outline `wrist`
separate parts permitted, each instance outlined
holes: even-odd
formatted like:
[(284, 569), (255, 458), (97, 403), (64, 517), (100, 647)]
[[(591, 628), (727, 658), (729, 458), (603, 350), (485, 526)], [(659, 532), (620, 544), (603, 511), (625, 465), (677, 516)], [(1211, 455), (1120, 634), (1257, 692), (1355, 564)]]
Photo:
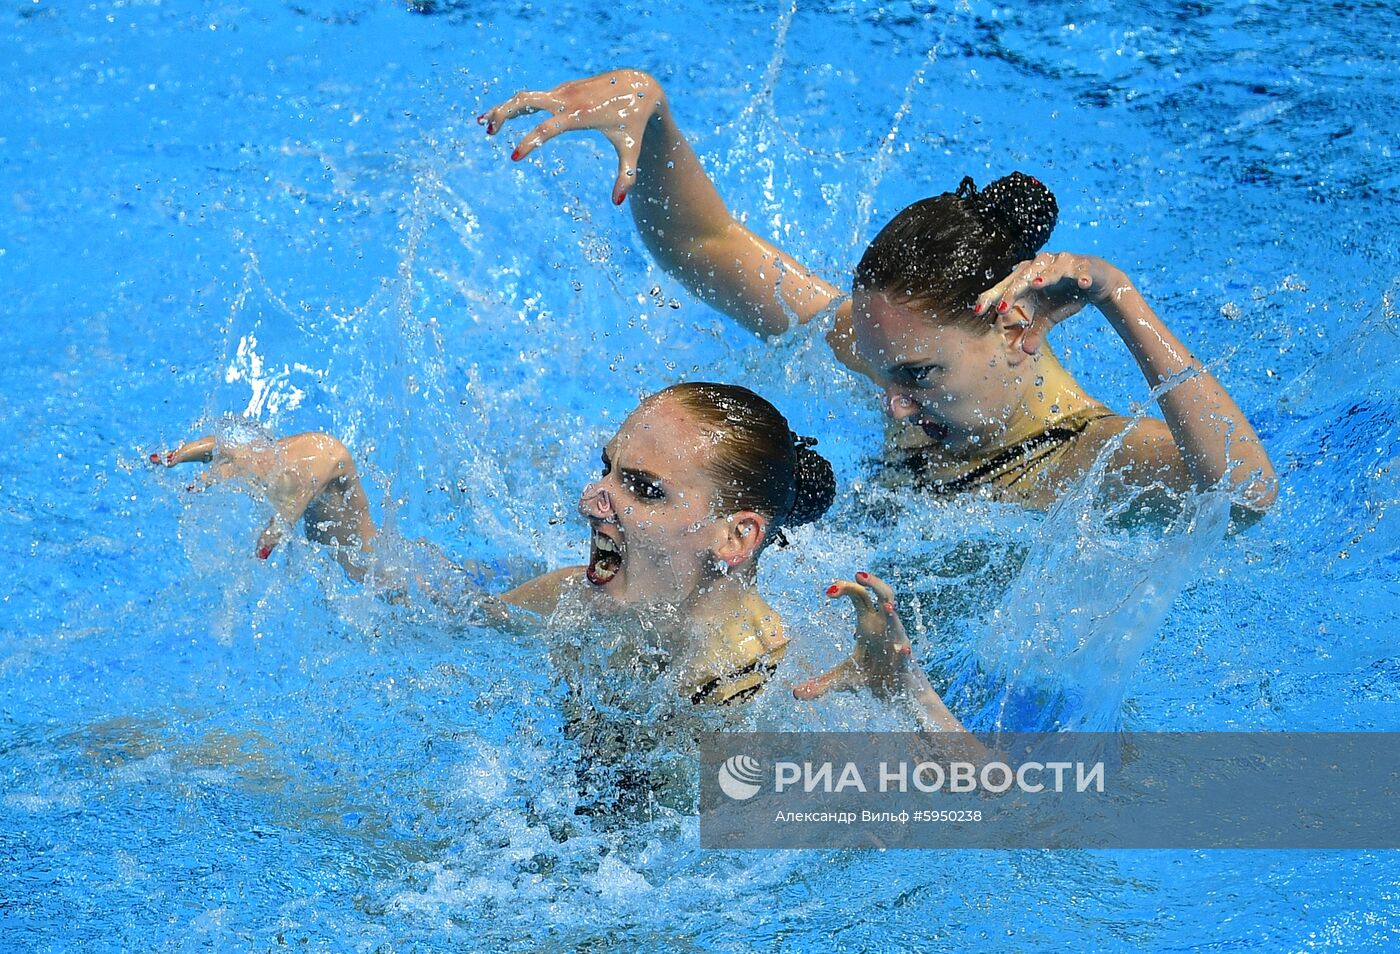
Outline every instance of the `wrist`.
[(1101, 282), (1096, 282), (1097, 293), (1090, 299), (1111, 323), (1116, 325), (1128, 320), (1145, 306), (1145, 300), (1127, 275), (1120, 270), (1111, 267)]

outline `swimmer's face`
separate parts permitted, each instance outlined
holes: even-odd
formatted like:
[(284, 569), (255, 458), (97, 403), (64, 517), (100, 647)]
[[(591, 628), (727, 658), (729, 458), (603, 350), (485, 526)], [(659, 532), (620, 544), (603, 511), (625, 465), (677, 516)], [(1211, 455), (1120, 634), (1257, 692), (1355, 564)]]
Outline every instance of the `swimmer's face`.
[(647, 399), (627, 419), (602, 452), (601, 476), (585, 488), (579, 502), (579, 512), (589, 521), (592, 537), (586, 576), (593, 588), (618, 604), (682, 606), (715, 574), (714, 554), (723, 541), (727, 521), (715, 515), (717, 487), (704, 468), (713, 448), (699, 426), (678, 402), (664, 395)]
[(873, 372), (874, 379), (884, 389), (883, 404), (890, 416), (918, 425), (938, 444), (950, 450), (969, 452), (993, 440), (1004, 431), (1024, 390), (1026, 357), (995, 324), (983, 333), (931, 320), (929, 306), (909, 299), (894, 299), (882, 292), (856, 294), (852, 303), (857, 355)]

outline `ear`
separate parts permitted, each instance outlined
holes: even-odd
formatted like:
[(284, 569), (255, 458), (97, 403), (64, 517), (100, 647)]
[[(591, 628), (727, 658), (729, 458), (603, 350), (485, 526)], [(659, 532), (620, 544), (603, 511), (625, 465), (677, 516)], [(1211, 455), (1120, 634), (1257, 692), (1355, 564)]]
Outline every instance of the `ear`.
[(1005, 313), (997, 315), (995, 329), (1000, 336), (1004, 346), (1003, 350), (1008, 365), (1014, 367), (1033, 357), (1022, 349), (1022, 342), (1031, 325), (1031, 315), (1020, 303), (1012, 305)]
[(761, 548), (766, 535), (769, 521), (761, 515), (750, 511), (741, 511), (730, 515), (721, 523), (722, 539), (714, 551), (716, 558), (730, 567), (737, 567), (753, 559)]

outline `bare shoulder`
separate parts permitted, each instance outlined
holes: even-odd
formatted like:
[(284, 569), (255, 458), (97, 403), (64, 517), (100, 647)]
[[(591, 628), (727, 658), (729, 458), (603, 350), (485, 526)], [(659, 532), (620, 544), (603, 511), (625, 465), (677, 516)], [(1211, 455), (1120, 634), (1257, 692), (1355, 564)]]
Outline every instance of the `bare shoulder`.
[(534, 578), (523, 583), (502, 594), (501, 600), (515, 607), (543, 616), (551, 615), (557, 607), (564, 588), (582, 577), (585, 569), (581, 565), (553, 571)]
[(1135, 486), (1162, 485), (1173, 491), (1187, 491), (1193, 487), (1192, 477), (1169, 428), (1163, 420), (1149, 417), (1135, 417), (1113, 414), (1089, 422), (1062, 462), (1065, 469), (1062, 478), (1071, 479), (1088, 470), (1106, 449), (1112, 448), (1107, 466), (1120, 478)]

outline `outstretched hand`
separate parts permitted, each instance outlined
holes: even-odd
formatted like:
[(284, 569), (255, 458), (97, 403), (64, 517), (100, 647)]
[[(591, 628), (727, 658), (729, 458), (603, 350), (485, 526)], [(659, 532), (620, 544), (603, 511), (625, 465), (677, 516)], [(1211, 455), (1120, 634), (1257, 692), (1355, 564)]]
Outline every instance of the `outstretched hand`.
[(1022, 331), (1018, 344), (1025, 353), (1034, 355), (1054, 326), (1091, 303), (1103, 307), (1120, 288), (1130, 287), (1129, 280), (1120, 270), (1100, 258), (1069, 253), (1041, 253), (1033, 260), (1021, 263), (1009, 276), (979, 296), (974, 309), (975, 314), (981, 315), (994, 308), (998, 316), (1018, 316)]
[(187, 442), (172, 452), (150, 454), (150, 463), (171, 467), (189, 463), (211, 464), (187, 490), (198, 491), (228, 480), (242, 480), (262, 493), (277, 512), (259, 536), (256, 553), (265, 560), (282, 538), (284, 530), (305, 518), (306, 537), (320, 543), (335, 543), (352, 550), (367, 551), (375, 531), (353, 461), (345, 447), (331, 435), (312, 432), (291, 436), (272, 442), (225, 443), (210, 435)]
[(543, 111), (554, 114), (523, 136), (512, 155), (513, 160), (522, 159), (543, 143), (566, 131), (595, 129), (603, 133), (617, 152), (618, 170), (612, 195), (615, 204), (620, 205), (634, 186), (646, 124), (665, 103), (660, 85), (648, 74), (635, 70), (617, 70), (589, 78), (566, 82), (546, 91), (522, 91), (477, 117), (478, 124), (484, 124), (488, 135), (495, 135), (507, 121), (517, 117)]
[(856, 647), (847, 659), (829, 672), (794, 686), (793, 695), (800, 700), (817, 699), (833, 690), (843, 691), (868, 690), (879, 699), (906, 699), (913, 704), (921, 724), (942, 731), (966, 733), (966, 729), (945, 705), (913, 658), (912, 645), (896, 610), (893, 591), (887, 583), (872, 574), (861, 572), (856, 575), (857, 582), (838, 581), (828, 588), (827, 595), (833, 599), (845, 595), (857, 610)]
[(832, 670), (797, 685), (792, 691), (799, 700), (817, 699), (831, 691), (852, 691), (867, 689), (879, 698), (888, 699), (909, 688), (910, 669), (918, 669), (912, 658), (912, 646), (895, 608), (893, 591), (884, 581), (868, 573), (857, 573), (857, 582), (841, 580), (832, 584), (826, 592), (829, 598), (847, 597), (856, 611), (855, 647), (848, 658)]

